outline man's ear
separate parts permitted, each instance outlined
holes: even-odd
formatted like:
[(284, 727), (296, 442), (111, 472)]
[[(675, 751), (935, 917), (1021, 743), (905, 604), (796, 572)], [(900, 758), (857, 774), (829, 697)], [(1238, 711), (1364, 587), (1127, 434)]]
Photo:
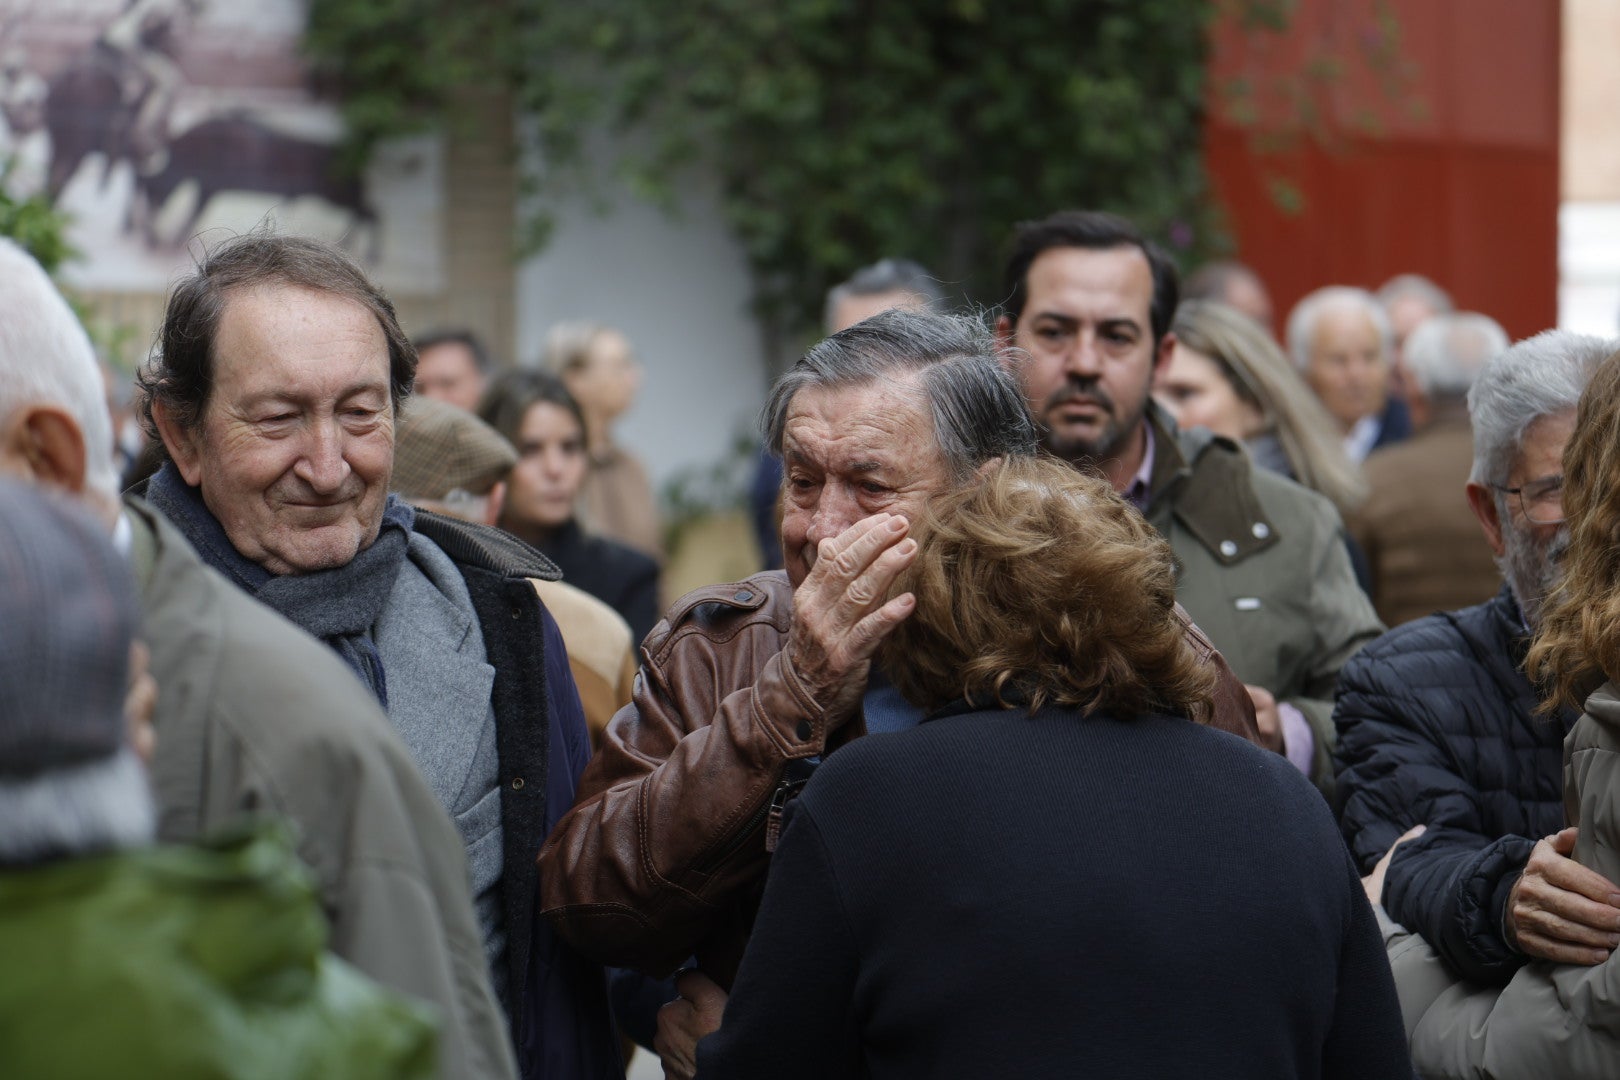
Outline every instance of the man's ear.
[(1480, 523), (1487, 542), (1497, 557), (1503, 557), (1505, 549), (1502, 537), (1502, 525), (1499, 517), (1498, 504), (1493, 491), (1485, 485), (1470, 481), (1465, 488), (1470, 508)]
[(507, 485), (504, 480), (493, 485), (485, 498), (485, 511), (484, 524), (491, 526), (497, 526), (503, 508)]
[(58, 488), (74, 495), (84, 494), (88, 470), (88, 458), (84, 438), (78, 423), (68, 412), (54, 405), (39, 404), (24, 407), (16, 412), (0, 434), (0, 455), (25, 469), (36, 482)]
[(1153, 381), (1155, 382), (1166, 373), (1176, 346), (1177, 340), (1173, 332), (1167, 332), (1157, 345), (1153, 366)]
[(195, 487), (200, 484), (200, 464), (201, 454), (199, 441), (195, 433), (178, 422), (160, 399), (154, 398), (151, 404), (153, 419), (170, 458), (187, 484)]

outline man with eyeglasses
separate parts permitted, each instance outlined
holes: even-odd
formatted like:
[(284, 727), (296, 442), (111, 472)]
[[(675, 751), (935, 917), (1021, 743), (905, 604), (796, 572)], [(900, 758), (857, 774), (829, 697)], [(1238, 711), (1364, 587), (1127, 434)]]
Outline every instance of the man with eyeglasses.
[(1620, 343), (1551, 330), (1519, 343), (1488, 362), (1468, 397), (1475, 451), (1466, 494), (1505, 581), (1499, 595), (1485, 604), (1434, 614), (1403, 625), (1366, 647), (1341, 673), (1335, 716), (1338, 739), (1335, 753), (1342, 832), (1364, 874), (1368, 895), (1393, 921), (1421, 934), (1456, 975), (1480, 984), (1503, 983), (1528, 959), (1599, 964), (1620, 944), (1620, 887), (1571, 860), (1576, 830), (1562, 828), (1562, 742), (1576, 714), (1536, 715), (1540, 694), (1523, 673), (1523, 662), (1546, 596), (1556, 586), (1568, 540), (1561, 502), (1563, 449), (1574, 427), (1577, 403), (1594, 369)]

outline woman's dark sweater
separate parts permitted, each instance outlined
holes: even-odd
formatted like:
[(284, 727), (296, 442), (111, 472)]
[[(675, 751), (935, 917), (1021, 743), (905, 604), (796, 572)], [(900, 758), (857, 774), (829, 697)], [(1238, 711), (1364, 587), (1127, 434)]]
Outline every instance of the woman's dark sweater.
[(526, 537), (562, 570), (564, 581), (608, 604), (630, 625), (634, 644), (638, 645), (656, 624), (660, 616), (658, 564), (650, 557), (615, 541), (585, 533), (575, 521), (571, 520), (552, 534), (542, 537)]
[(720, 1031), (701, 1043), (699, 1074), (707, 1080), (819, 1077), (1219, 1078), (1412, 1077), (1398, 1002), (1374, 917), (1326, 803), (1288, 761), (1221, 732), (1162, 716), (1123, 722), (1049, 709), (1039, 713), (972, 713), (930, 721), (910, 732), (864, 737), (827, 759), (795, 805), (772, 864), (764, 902)]

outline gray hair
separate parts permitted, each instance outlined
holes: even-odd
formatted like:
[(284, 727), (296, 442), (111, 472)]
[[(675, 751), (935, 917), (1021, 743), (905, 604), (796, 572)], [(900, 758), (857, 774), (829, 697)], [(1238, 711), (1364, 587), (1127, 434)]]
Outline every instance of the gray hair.
[(93, 347), (81, 323), (39, 264), (14, 242), (0, 238), (0, 419), (27, 405), (40, 402), (64, 409), (77, 423), (85, 443), (87, 485), (107, 499), (117, 499), (118, 481), (113, 454), (113, 435), (104, 379)]
[(849, 279), (831, 288), (826, 295), (823, 326), (831, 326), (836, 307), (845, 299), (902, 292), (915, 296), (926, 310), (939, 311), (944, 307), (945, 295), (939, 283), (921, 264), (902, 258), (885, 258), (855, 272)]
[(1474, 435), (1474, 459), (1469, 481), (1483, 484), (1504, 482), (1518, 457), (1525, 431), (1539, 418), (1575, 409), (1597, 366), (1620, 347), (1620, 341), (1549, 329), (1512, 346), (1488, 362), (1467, 396)]
[(1035, 454), (1037, 444), (1034, 426), (1018, 384), (998, 359), (995, 342), (983, 323), (969, 317), (893, 309), (854, 325), (818, 343), (776, 382), (761, 413), (761, 429), (766, 445), (780, 455), (788, 411), (796, 394), (808, 388), (855, 388), (877, 383), (914, 385), (928, 403), (938, 447), (957, 480), (965, 480), (978, 467), (994, 457)]
[(1410, 298), (1419, 300), (1425, 304), (1433, 314), (1444, 314), (1454, 311), (1454, 303), (1450, 295), (1431, 279), (1415, 273), (1404, 273), (1391, 278), (1377, 290), (1376, 299), (1386, 310), (1399, 300)]
[(1420, 392), (1433, 401), (1462, 401), (1487, 363), (1509, 347), (1511, 341), (1497, 321), (1477, 312), (1438, 314), (1425, 320), (1409, 335), (1404, 348), (1404, 361), (1409, 377)]
[(1393, 331), (1385, 310), (1373, 295), (1364, 289), (1349, 286), (1335, 285), (1318, 289), (1301, 299), (1291, 311), (1287, 322), (1286, 337), (1290, 357), (1299, 370), (1309, 367), (1311, 347), (1320, 319), (1331, 311), (1348, 310), (1363, 312), (1374, 325), (1380, 338), (1384, 354), (1388, 358), (1393, 346)]
[(144, 767), (132, 749), (125, 748), (116, 754), (85, 763), (51, 769), (30, 777), (0, 779), (0, 820), (6, 823), (0, 831), (0, 867), (144, 846), (153, 842), (155, 834), (155, 810)]

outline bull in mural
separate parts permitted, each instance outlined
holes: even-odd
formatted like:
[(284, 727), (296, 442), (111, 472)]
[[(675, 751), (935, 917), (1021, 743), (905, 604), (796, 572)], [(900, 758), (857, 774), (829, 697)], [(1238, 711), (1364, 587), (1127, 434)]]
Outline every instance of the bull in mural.
[(351, 214), (351, 228), (367, 227), (369, 244), (368, 257), (375, 261), (378, 251), (377, 218), (358, 175), (341, 170), (335, 145), (278, 132), (243, 114), (206, 119), (170, 141), (164, 167), (149, 175), (137, 174), (132, 216), (142, 224), (149, 246), (156, 247), (163, 243), (156, 230), (156, 218), (175, 193), (188, 182), (196, 184), (196, 196), (186, 219), (169, 240), (175, 247), (186, 243), (214, 196), (227, 191), (260, 193), (289, 198), (316, 196)]
[[(45, 192), (54, 203), (85, 166), (99, 166), (98, 187), (103, 194), (116, 167), (127, 162), (135, 179), (125, 215), (125, 231), (138, 228), (149, 249), (184, 246), (215, 197), (226, 192), (273, 196), (278, 199), (319, 198), (350, 215), (351, 229), (367, 228), (371, 260), (377, 257), (381, 232), (360, 176), (341, 170), (336, 145), (283, 132), (240, 109), (208, 117), (176, 131), (173, 106), (186, 81), (176, 60), (180, 40), (203, 8), (205, 0), (133, 0), (100, 31), (93, 44), (79, 52), (49, 81), (43, 108), (51, 147)], [(156, 221), (177, 192), (194, 186), (196, 196), (180, 227), (164, 238)]]

